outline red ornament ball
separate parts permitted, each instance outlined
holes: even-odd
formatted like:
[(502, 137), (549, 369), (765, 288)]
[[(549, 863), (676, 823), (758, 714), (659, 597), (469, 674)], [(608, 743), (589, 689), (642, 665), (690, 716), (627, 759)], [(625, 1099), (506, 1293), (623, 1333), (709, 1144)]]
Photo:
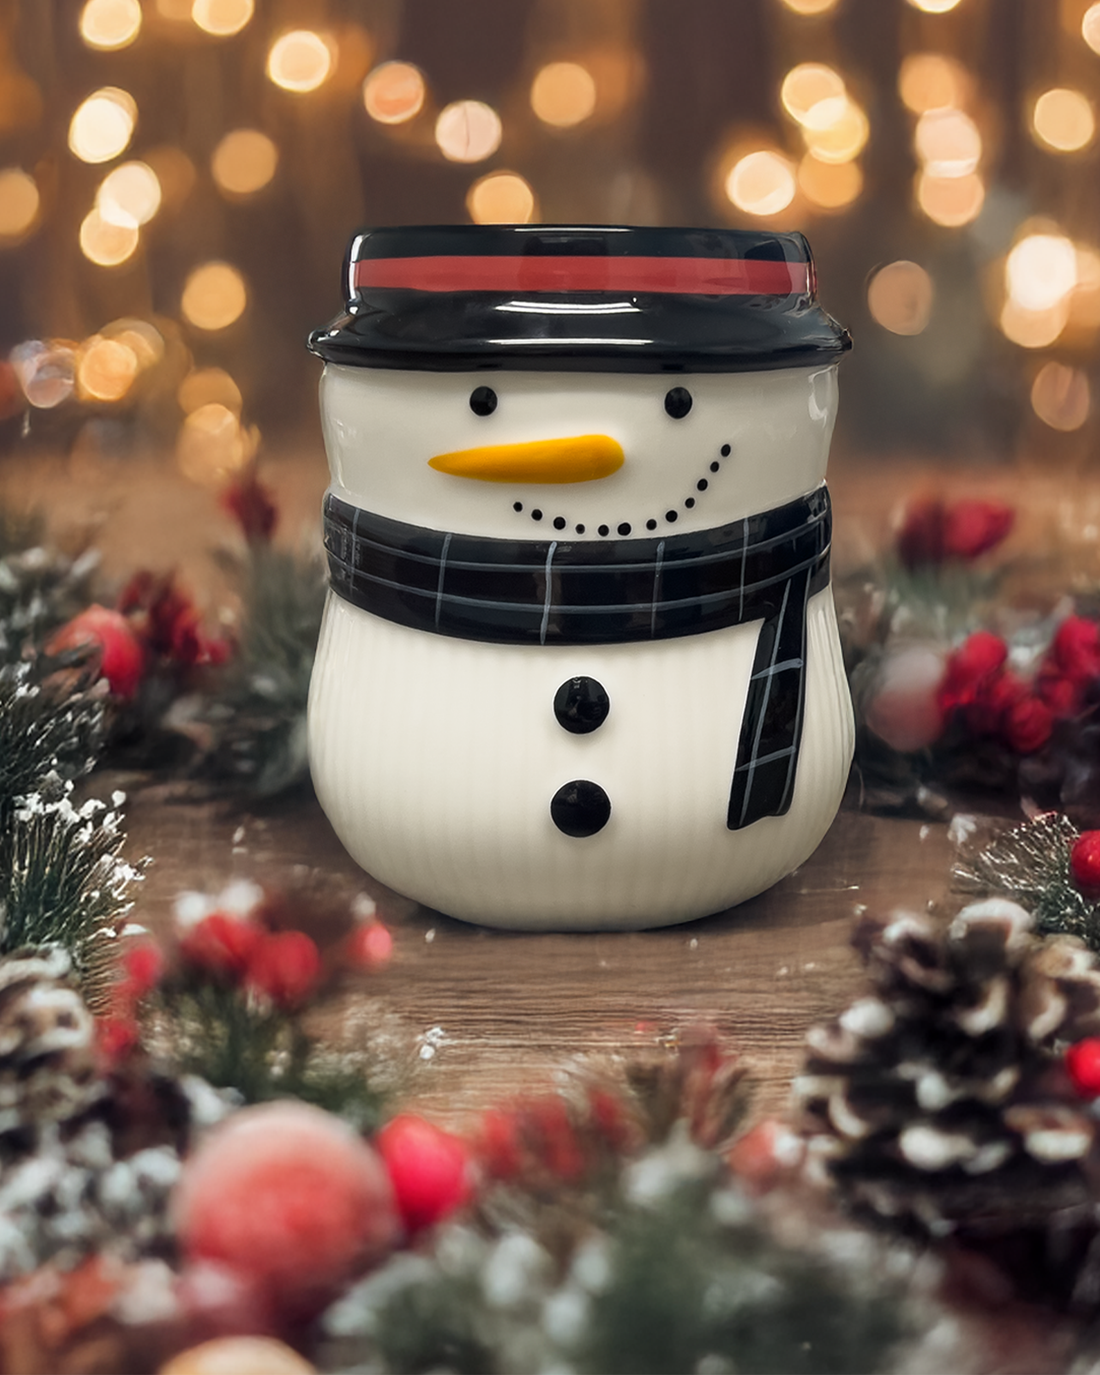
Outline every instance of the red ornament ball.
[(413, 1114), (399, 1114), (386, 1123), (374, 1141), (384, 1161), (395, 1193), (398, 1209), (408, 1231), (414, 1233), (439, 1221), (457, 1209), (470, 1197), (471, 1188), (468, 1152), (463, 1141)]
[(1100, 830), (1084, 831), (1076, 840), (1071, 850), (1070, 859), (1070, 870), (1074, 884), (1083, 895), (1094, 900), (1100, 900)]
[(1093, 1098), (1100, 1096), (1100, 1038), (1090, 1037), (1082, 1040), (1069, 1047), (1065, 1054), (1065, 1065), (1075, 1089), (1082, 1097)]
[(284, 1100), (242, 1109), (213, 1131), (186, 1163), (172, 1206), (184, 1260), (218, 1262), (238, 1271), (267, 1297), (275, 1311), (291, 1319), (309, 1318), (321, 1310), (346, 1283), (390, 1251), (398, 1233), (398, 1221), (391, 1184), (378, 1154), (338, 1117), (297, 1101)]
[(134, 696), (143, 677), (145, 666), (144, 651), (128, 619), (120, 613), (93, 603), (54, 634), (45, 648), (48, 654), (86, 647), (97, 652), (99, 672), (108, 682), (111, 692), (120, 698), (129, 699)]

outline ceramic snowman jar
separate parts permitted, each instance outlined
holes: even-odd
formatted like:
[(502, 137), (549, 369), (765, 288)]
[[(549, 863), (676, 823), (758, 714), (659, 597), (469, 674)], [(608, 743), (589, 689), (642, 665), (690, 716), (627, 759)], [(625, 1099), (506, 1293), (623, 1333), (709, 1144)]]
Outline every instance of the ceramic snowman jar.
[(687, 921), (749, 899), (800, 865), (820, 842), (840, 803), (853, 750), (853, 724), (829, 581), (830, 509), (824, 477), (837, 400), (836, 365), (849, 337), (816, 303), (813, 261), (802, 236), (704, 230), (544, 227), (376, 229), (354, 237), (346, 264), (347, 311), (309, 340), (324, 362), (320, 403), (332, 477), (323, 512), (331, 584), (312, 682), (308, 720), (312, 769), (319, 800), (351, 856), (382, 882), (454, 917), (491, 926), (533, 929), (633, 929)]

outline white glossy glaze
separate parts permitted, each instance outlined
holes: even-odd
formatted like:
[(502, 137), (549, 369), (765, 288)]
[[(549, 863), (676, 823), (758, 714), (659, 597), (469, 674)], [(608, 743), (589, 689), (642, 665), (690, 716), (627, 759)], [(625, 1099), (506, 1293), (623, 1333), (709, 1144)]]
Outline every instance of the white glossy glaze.
[[(852, 754), (853, 724), (830, 589), (809, 603), (806, 714), (791, 810), (736, 832), (726, 829), (726, 813), (747, 684), (760, 622), (658, 643), (580, 647), (495, 646), (419, 632), (380, 619), (330, 594), (314, 672), (309, 719), (312, 770), (320, 801), (351, 855), (381, 881), (453, 916), (490, 925), (527, 929), (639, 928), (690, 920), (752, 897), (802, 863), (819, 843), (838, 807)], [(432, 528), (497, 537), (553, 538), (550, 521), (559, 513), (593, 540), (600, 524), (631, 523), (634, 536), (646, 536), (645, 521), (678, 510), (677, 533), (716, 526), (808, 493), (823, 480), (836, 404), (835, 368), (742, 374), (678, 375), (400, 372), (328, 365), (320, 393), (335, 493), (379, 514)], [(606, 433), (623, 445), (625, 463), (610, 477), (579, 484), (494, 484), (438, 473), (427, 459), (453, 449), (586, 433)], [(549, 815), (549, 800), (560, 786), (579, 777), (596, 781), (611, 798), (612, 816), (601, 832), (579, 840), (559, 833)], [(556, 723), (551, 703), (559, 684), (578, 674), (599, 679), (612, 700), (608, 720), (590, 735), (570, 735)], [(693, 410), (679, 422), (665, 415), (663, 400), (669, 386), (687, 386)], [(468, 407), (471, 389), (487, 383), (499, 393), (498, 410), (482, 419)], [(709, 485), (690, 511), (683, 504), (704, 475)], [(732, 450), (716, 475), (708, 469), (726, 443)]]

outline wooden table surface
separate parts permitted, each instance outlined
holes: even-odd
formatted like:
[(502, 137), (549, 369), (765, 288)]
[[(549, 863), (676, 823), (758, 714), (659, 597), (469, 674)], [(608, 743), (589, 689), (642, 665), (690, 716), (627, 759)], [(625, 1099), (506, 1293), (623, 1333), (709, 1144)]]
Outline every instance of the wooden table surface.
[(318, 879), (349, 898), (368, 892), (395, 936), (393, 962), (330, 1010), (325, 1027), (335, 1042), (351, 1047), (379, 1045), (407, 1075), (402, 1095), (430, 1116), (457, 1124), (512, 1093), (551, 1083), (555, 1073), (576, 1056), (630, 1053), (699, 1020), (712, 1024), (746, 1062), (756, 1086), (754, 1113), (781, 1110), (800, 1060), (804, 1034), (811, 1022), (839, 1012), (862, 985), (861, 969), (847, 942), (856, 908), (920, 907), (945, 895), (951, 849), (944, 825), (871, 816), (844, 809), (812, 859), (776, 887), (734, 910), (685, 925), (640, 933), (533, 934), (495, 931), (463, 924), (402, 898), (364, 874), (346, 854), (313, 797), (298, 798), (262, 815), (246, 814), (220, 803), (174, 802), (138, 792), (128, 808), (128, 854), (153, 856), (133, 917), (154, 929), (167, 929), (175, 899), (185, 888), (214, 893), (236, 877), (277, 885)]

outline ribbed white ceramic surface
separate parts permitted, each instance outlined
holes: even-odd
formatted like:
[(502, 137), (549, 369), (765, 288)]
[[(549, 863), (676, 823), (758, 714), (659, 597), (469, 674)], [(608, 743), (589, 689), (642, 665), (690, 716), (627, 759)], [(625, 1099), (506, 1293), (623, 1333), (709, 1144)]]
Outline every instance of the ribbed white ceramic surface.
[[(320, 801), (346, 848), (365, 869), (384, 883), (454, 917), (493, 926), (528, 929), (640, 928), (682, 922), (729, 907), (765, 889), (805, 860), (821, 840), (839, 805), (852, 755), (854, 730), (831, 593), (827, 588), (809, 603), (807, 702), (796, 784), (790, 812), (732, 833), (725, 825), (729, 791), (759, 623), (656, 643), (567, 648), (488, 645), (419, 632), (377, 618), (330, 594), (314, 670), (309, 716), (312, 770)], [(555, 829), (548, 806), (557, 788), (574, 779), (594, 780), (611, 798), (612, 816), (601, 832), (586, 838), (570, 838)], [(606, 722), (589, 735), (571, 735), (557, 724), (551, 703), (560, 683), (579, 674), (599, 679), (612, 702)]]

